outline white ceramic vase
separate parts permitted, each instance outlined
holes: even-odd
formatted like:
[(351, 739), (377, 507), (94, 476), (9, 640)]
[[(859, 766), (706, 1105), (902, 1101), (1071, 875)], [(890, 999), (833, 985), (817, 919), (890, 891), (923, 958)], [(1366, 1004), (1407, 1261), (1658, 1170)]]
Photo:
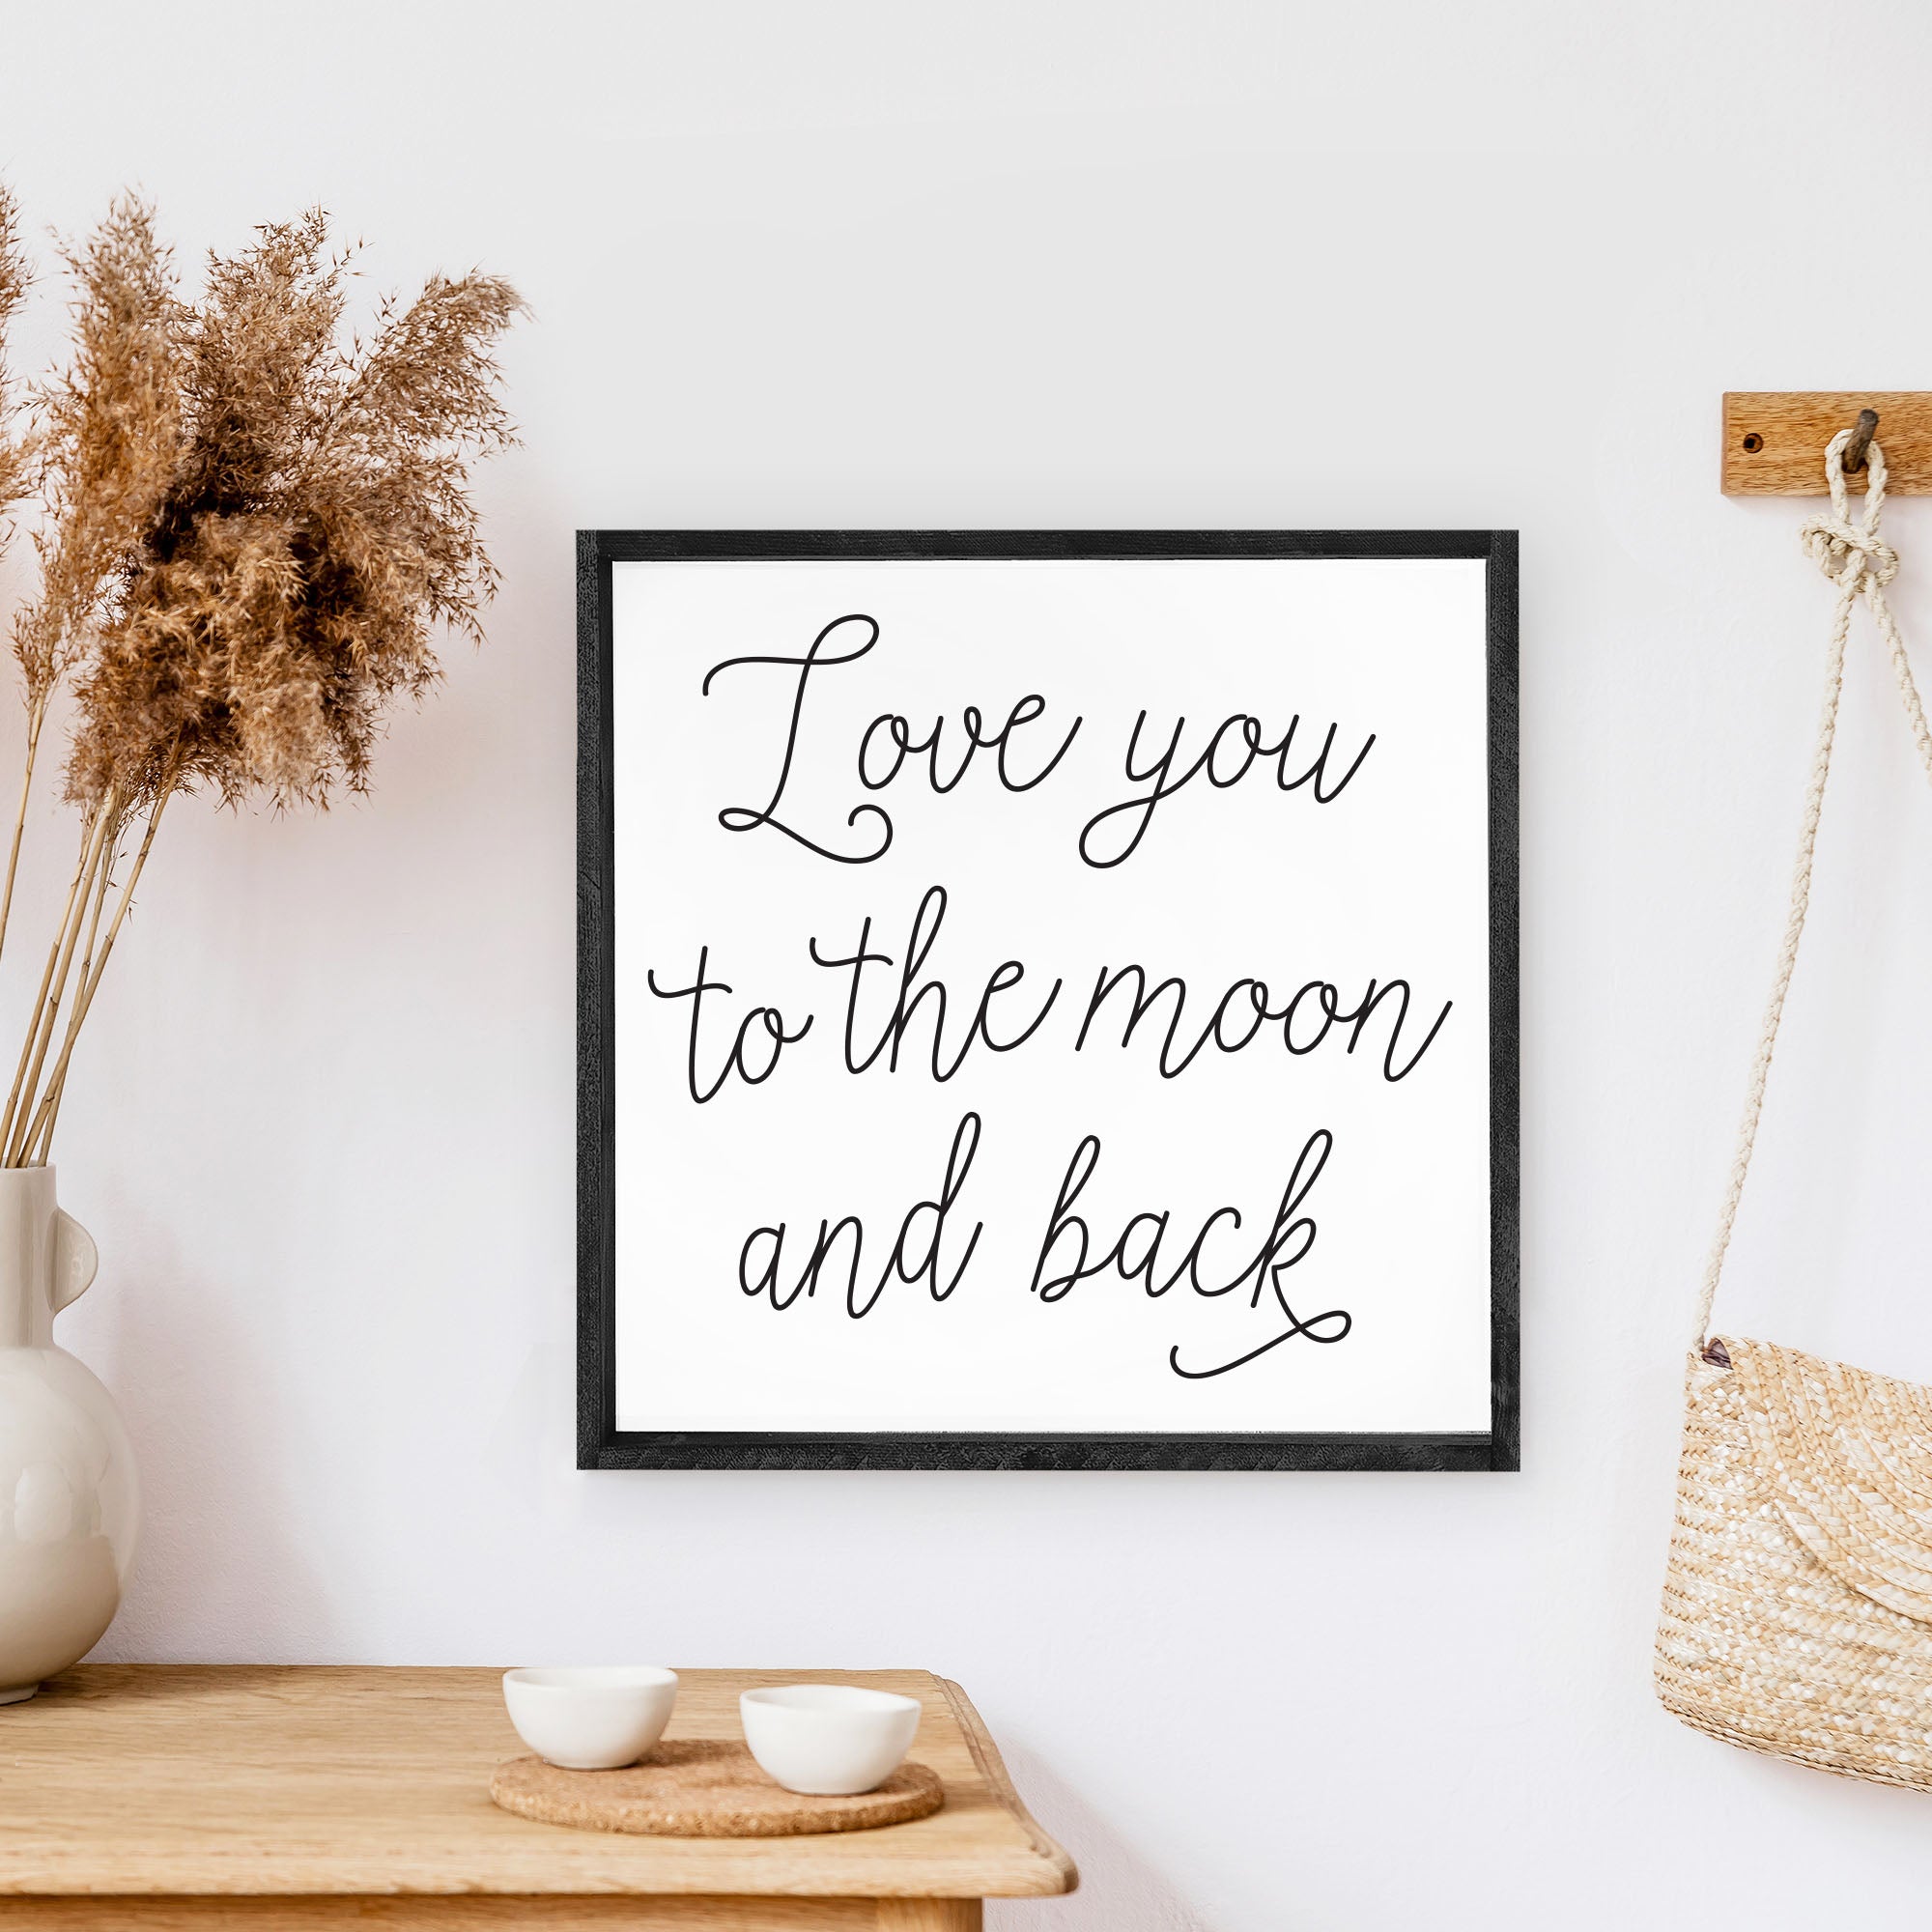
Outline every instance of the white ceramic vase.
[(117, 1611), (138, 1527), (138, 1490), (128, 1439), (107, 1391), (89, 1370), (52, 1343), (52, 1316), (75, 1300), (95, 1277), (98, 1256), (92, 1237), (57, 1205), (53, 1168), (0, 1169), (0, 1704), (31, 1698), (43, 1678), (80, 1660), (103, 1634)]

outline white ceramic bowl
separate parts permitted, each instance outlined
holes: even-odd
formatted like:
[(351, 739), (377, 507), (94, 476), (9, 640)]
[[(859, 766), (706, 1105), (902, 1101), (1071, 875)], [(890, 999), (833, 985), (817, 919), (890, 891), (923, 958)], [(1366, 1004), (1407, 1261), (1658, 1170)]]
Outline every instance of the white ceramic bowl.
[(856, 1687), (801, 1684), (741, 1692), (741, 1719), (747, 1745), (757, 1763), (777, 1783), (795, 1792), (816, 1795), (849, 1795), (872, 1790), (893, 1773), (910, 1748), (919, 1725), (922, 1706), (912, 1698)]
[(632, 1764), (656, 1745), (668, 1724), (676, 1699), (678, 1681), (674, 1671), (651, 1666), (520, 1668), (504, 1672), (503, 1690), (510, 1719), (524, 1743), (552, 1765), (578, 1770), (611, 1769)]

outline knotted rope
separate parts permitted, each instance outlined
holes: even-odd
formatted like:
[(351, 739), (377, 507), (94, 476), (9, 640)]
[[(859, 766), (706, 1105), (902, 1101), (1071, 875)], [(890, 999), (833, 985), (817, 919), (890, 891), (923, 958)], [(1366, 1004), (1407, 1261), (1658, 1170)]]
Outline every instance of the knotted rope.
[(1815, 847), (1834, 740), (1843, 683), (1845, 654), (1854, 606), (1863, 597), (1886, 645), (1921, 762), (1932, 780), (1932, 736), (1900, 634), (1883, 592), (1898, 572), (1898, 556), (1877, 534), (1888, 471), (1877, 440), (1868, 444), (1866, 496), (1857, 524), (1850, 519), (1842, 454), (1853, 432), (1848, 429), (1835, 435), (1826, 448), (1826, 470), (1833, 511), (1807, 519), (1799, 531), (1803, 549), (1837, 587), (1819, 731), (1806, 792), (1787, 918), (1774, 985), (1757, 1047), (1724, 1203), (1702, 1283), (1694, 1346), (1700, 1353), (1708, 1343), (1710, 1318), (1751, 1158), (1776, 1042), (1808, 908)]

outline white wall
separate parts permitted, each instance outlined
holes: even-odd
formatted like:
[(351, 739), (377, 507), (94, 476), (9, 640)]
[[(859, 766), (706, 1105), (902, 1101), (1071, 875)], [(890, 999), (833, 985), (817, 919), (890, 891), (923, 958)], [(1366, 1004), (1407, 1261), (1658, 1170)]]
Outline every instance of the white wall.
[[(969, 1686), (1087, 1883), (1068, 1902), (998, 1909), (994, 1923), (1093, 1932), (1731, 1927), (1921, 1920), (1932, 1866), (1927, 1801), (1732, 1753), (1671, 1723), (1649, 1699), (1647, 1651), (1670, 1504), (1679, 1357), (1778, 923), (1829, 602), (1791, 535), (1804, 505), (1719, 496), (1715, 411), (1725, 386), (1932, 385), (1925, 91), (1932, 16), (1911, 0), (1306, 5), (190, 5), (8, 6), (0, 17), (0, 166), (38, 218), (72, 231), (138, 182), (188, 256), (319, 199), (371, 242), (378, 281), (481, 261), (515, 277), (537, 310), (509, 354), (526, 441), (483, 485), (505, 586), (485, 650), (453, 649), (443, 695), (396, 725), (372, 801), (317, 822), (174, 813), (63, 1118), (62, 1193), (99, 1236), (106, 1270), (63, 1332), (121, 1395), (142, 1454), (151, 1513), (144, 1557), (106, 1657), (489, 1662), (543, 1657), (936, 1666)], [(1523, 554), (1525, 1467), (1520, 1477), (585, 1475), (572, 1469), (572, 527), (652, 525), (1520, 526)], [(1932, 1380), (1921, 1172), (1932, 1122), (1932, 810), (1874, 650), (1861, 647), (1823, 856), (1819, 943), (1803, 972), (1727, 1310), (1732, 1324)], [(1905, 501), (1887, 520), (1908, 559), (1897, 601), (1932, 667), (1932, 505)], [(46, 808), (43, 886), (69, 838)]]

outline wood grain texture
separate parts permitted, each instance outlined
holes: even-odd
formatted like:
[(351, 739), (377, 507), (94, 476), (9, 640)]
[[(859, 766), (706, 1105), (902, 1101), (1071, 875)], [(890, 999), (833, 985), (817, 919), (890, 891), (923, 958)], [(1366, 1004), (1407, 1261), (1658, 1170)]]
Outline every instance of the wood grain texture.
[(394, 1896), (0, 1898), (0, 1932), (978, 1932), (982, 1923), (978, 1901), (918, 1900), (903, 1902), (903, 1910), (966, 1916), (905, 1918), (880, 1917), (901, 1909), (898, 1901), (863, 1899), (572, 1897), (549, 1894), (515, 1897)]
[(933, 1900), (880, 1901), (877, 1907), (877, 1932), (980, 1932), (983, 1922), (980, 1901)]
[(1026, 1813), (963, 1693), (923, 1671), (685, 1671), (668, 1737), (735, 1739), (740, 1690), (800, 1680), (861, 1684), (918, 1698), (924, 1710), (913, 1752), (944, 1780), (945, 1807), (929, 1818), (869, 1832), (771, 1840), (630, 1837), (559, 1829), (510, 1816), (488, 1799), (492, 1771), (522, 1748), (501, 1705), (499, 1672), (478, 1669), (100, 1665), (62, 1674), (31, 1702), (0, 1709), (0, 1895), (566, 1894), (962, 1898), (1058, 1894), (1074, 1888), (1073, 1864)]
[(1519, 543), (1516, 531), (1492, 531), (1487, 575), (1488, 661), (1487, 666), (1490, 902), (1490, 1056), (1492, 1423), (1487, 1468), (1513, 1473), (1520, 1468), (1520, 848)]
[[(1888, 468), (1888, 494), (1911, 495), (1932, 493), (1932, 393), (1871, 390), (1836, 392), (1728, 392), (1724, 395), (1720, 468), (1722, 492), (1727, 495), (1826, 497), (1825, 446), (1839, 430), (1852, 428), (1861, 409), (1871, 408), (1880, 414), (1876, 436)], [(1862, 490), (1864, 471), (1847, 472), (1855, 493)]]
[(565, 1770), (527, 1753), (497, 1767), (489, 1786), (493, 1803), (520, 1816), (573, 1829), (694, 1837), (781, 1837), (873, 1829), (928, 1816), (943, 1804), (943, 1785), (929, 1768), (909, 1759), (874, 1790), (848, 1796), (809, 1796), (783, 1789), (763, 1773), (745, 1745), (711, 1739), (665, 1740), (639, 1764), (615, 1770)]
[(578, 1463), (582, 1468), (595, 1461), (604, 1418), (615, 1412), (614, 1350), (602, 1347), (602, 1337), (614, 1333), (615, 1245), (614, 1090), (615, 939), (611, 889), (614, 876), (614, 760), (610, 693), (612, 627), (610, 562), (594, 532), (577, 533), (577, 593), (579, 639), (577, 922), (579, 1149), (578, 1236)]

